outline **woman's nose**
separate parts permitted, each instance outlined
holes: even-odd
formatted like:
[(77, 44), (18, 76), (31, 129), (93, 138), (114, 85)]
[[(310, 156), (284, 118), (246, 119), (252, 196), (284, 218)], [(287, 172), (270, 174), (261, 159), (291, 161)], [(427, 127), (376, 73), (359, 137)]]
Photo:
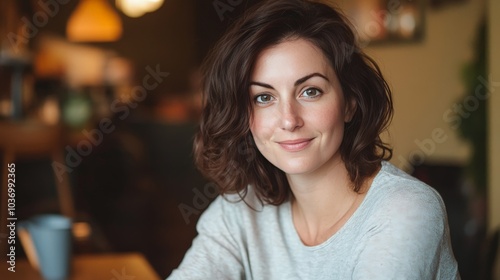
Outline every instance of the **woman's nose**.
[(300, 113), (300, 108), (299, 104), (295, 104), (292, 100), (291, 102), (283, 102), (280, 107), (281, 113), (281, 128), (284, 130), (293, 131), (303, 125), (303, 120)]

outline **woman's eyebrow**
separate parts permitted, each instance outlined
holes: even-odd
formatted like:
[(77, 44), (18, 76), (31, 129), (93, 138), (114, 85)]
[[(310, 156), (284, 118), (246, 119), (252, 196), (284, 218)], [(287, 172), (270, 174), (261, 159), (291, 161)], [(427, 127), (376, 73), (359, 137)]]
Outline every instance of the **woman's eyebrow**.
[(294, 84), (295, 88), (296, 87), (303, 83), (309, 79), (316, 76), (320, 77), (324, 79), (329, 82), (329, 79), (325, 76), (319, 73), (315, 72), (315, 73), (310, 74), (303, 77), (297, 80)]
[[(315, 73), (310, 74), (303, 77), (295, 81), (294, 86), (296, 87), (303, 83), (309, 79), (316, 76), (320, 77), (324, 79), (329, 82), (329, 79), (325, 76), (319, 73), (315, 72)], [(250, 86), (254, 85), (259, 86), (270, 89), (275, 89), (270, 85), (265, 83), (253, 81), (251, 83), (250, 81)]]
[(270, 89), (271, 89), (275, 90), (274, 89), (271, 85), (259, 82), (252, 81), (251, 83), (250, 81), (250, 86), (255, 85)]

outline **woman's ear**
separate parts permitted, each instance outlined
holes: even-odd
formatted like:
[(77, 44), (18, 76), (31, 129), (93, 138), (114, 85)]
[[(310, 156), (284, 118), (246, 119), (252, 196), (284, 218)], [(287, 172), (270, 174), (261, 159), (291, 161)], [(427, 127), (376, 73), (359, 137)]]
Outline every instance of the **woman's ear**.
[(354, 98), (352, 98), (346, 102), (344, 118), (344, 121), (345, 123), (349, 123), (352, 119), (355, 113), (357, 108), (357, 104)]

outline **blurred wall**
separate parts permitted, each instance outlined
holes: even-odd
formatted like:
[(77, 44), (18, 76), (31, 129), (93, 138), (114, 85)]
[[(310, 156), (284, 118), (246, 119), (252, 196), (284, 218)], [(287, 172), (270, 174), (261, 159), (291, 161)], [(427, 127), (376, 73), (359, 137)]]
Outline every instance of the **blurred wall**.
[(500, 1), (496, 0), (489, 0), (488, 7), (489, 15), (489, 61), (490, 81), (491, 91), (489, 107), (489, 130), (490, 134), (489, 141), (489, 154), (490, 158), (489, 167), (490, 172), (489, 185), (489, 227), (490, 231), (500, 227), (500, 173), (498, 172), (500, 169), (500, 111), (497, 109), (500, 108), (500, 98), (499, 94), (500, 88), (500, 18), (497, 16), (500, 11)]
[(473, 47), (479, 23), (485, 12), (485, 5), (484, 0), (471, 0), (461, 3), (448, 5), (433, 9), (426, 7), (425, 12), (425, 28), (424, 37), (421, 42), (398, 44), (391, 44), (376, 46), (369, 46), (366, 50), (378, 63), (393, 90), (395, 113), (393, 121), (390, 127), (390, 141), (394, 147), (393, 163), (407, 171), (411, 171), (411, 164), (418, 163), (423, 155), (425, 160), (431, 162), (448, 162), (465, 163), (470, 153), (469, 146), (457, 136), (457, 131), (451, 127), (450, 117), (456, 117), (457, 113), (450, 113), (455, 103), (462, 103), (465, 90), (461, 75), (462, 69), (466, 63), (470, 62), (473, 56)]

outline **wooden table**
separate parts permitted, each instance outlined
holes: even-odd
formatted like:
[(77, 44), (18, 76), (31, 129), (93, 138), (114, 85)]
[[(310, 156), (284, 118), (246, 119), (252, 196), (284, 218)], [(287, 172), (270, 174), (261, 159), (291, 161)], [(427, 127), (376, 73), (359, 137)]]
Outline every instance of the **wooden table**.
[[(69, 280), (121, 280), (125, 279), (130, 280), (150, 280), (158, 280), (160, 278), (142, 255), (138, 253), (127, 253), (125, 254), (108, 254), (80, 255), (74, 256), (72, 262), (71, 274)], [(32, 268), (26, 259), (20, 259), (16, 261), (16, 272), (8, 272), (3, 264), (0, 272), (0, 279), (11, 280), (43, 280), (39, 272)]]

